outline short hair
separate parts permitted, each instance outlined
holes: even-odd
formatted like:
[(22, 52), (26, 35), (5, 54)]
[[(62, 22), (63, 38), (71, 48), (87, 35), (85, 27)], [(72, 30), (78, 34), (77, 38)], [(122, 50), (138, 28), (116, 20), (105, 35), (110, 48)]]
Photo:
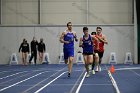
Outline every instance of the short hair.
[(68, 22), (67, 24), (67, 28), (69, 24), (72, 24), (72, 22)]
[(96, 27), (96, 29), (101, 29), (102, 31), (102, 28), (100, 27)]
[(39, 39), (43, 41), (43, 38), (41, 38)]
[(91, 35), (96, 35), (96, 32), (92, 32)]
[(25, 40), (27, 39), (23, 38), (23, 42), (27, 41)]
[(83, 27), (83, 31), (88, 30), (88, 27)]
[(34, 39), (37, 37), (33, 36), (33, 40)]

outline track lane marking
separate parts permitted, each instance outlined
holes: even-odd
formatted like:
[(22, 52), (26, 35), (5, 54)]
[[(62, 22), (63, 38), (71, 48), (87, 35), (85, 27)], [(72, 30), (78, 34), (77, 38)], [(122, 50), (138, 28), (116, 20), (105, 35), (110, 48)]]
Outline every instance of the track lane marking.
[(64, 72), (62, 73), (54, 79), (48, 83), (44, 86), (42, 87), (38, 90), (33, 93), (38, 93), (48, 86), (60, 77), (67, 72)]

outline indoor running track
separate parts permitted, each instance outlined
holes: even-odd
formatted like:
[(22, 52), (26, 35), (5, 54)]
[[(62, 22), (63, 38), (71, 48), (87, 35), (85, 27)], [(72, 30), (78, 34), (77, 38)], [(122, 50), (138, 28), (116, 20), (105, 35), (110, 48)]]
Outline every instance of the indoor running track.
[[(63, 64), (51, 64), (47, 65), (45, 64), (43, 65), (32, 65), (28, 66), (16, 65), (17, 66), (1, 65), (0, 68), (0, 93), (115, 93), (115, 88), (114, 88), (110, 78), (107, 69), (111, 66), (109, 65), (101, 65), (102, 69), (102, 71), (90, 76), (89, 78), (85, 78), (85, 74), (86, 74), (83, 64), (73, 65), (73, 69), (70, 79), (67, 75), (67, 65)], [(115, 65), (115, 73), (113, 74), (112, 75), (117, 84), (120, 93), (140, 93), (140, 87), (139, 89), (140, 81), (140, 65)]]

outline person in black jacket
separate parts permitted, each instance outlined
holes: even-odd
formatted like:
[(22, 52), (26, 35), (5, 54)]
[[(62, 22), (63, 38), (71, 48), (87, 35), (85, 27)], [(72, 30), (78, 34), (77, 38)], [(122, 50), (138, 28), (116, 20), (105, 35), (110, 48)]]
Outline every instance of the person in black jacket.
[(37, 49), (38, 43), (35, 37), (33, 37), (33, 40), (31, 42), (31, 56), (29, 60), (29, 64), (31, 64), (31, 60), (33, 59), (34, 56), (34, 62), (36, 66), (37, 54)]
[(26, 39), (24, 38), (22, 43), (21, 44), (19, 48), (19, 54), (21, 49), (22, 55), (22, 59), (23, 65), (27, 65), (27, 55), (29, 52), (29, 44), (28, 44)]
[(45, 50), (45, 45), (43, 41), (43, 38), (41, 38), (39, 44), (38, 42), (38, 47), (39, 57), (39, 61), (42, 65), (43, 57), (44, 53), (46, 49)]

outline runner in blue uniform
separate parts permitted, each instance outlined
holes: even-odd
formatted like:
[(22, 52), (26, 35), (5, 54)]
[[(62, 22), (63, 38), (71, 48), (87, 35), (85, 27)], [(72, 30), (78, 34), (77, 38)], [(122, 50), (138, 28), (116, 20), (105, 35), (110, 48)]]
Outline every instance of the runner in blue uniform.
[(92, 43), (93, 39), (97, 40), (98, 39), (94, 36), (91, 36), (88, 32), (88, 28), (87, 27), (83, 27), (83, 33), (84, 33), (83, 37), (80, 38), (79, 47), (82, 47), (83, 49), (83, 55), (85, 63), (85, 67), (87, 72), (86, 77), (89, 77), (90, 76), (89, 69), (89, 65), (91, 65), (93, 61), (93, 41)]
[(64, 56), (65, 64), (68, 64), (68, 76), (69, 78), (72, 70), (72, 69), (74, 54), (74, 40), (77, 41), (78, 41), (76, 34), (77, 33), (73, 31), (72, 28), (72, 24), (73, 23), (69, 22), (67, 24), (67, 30), (66, 30), (61, 34), (60, 38), (60, 42), (63, 43), (64, 43), (63, 48)]

